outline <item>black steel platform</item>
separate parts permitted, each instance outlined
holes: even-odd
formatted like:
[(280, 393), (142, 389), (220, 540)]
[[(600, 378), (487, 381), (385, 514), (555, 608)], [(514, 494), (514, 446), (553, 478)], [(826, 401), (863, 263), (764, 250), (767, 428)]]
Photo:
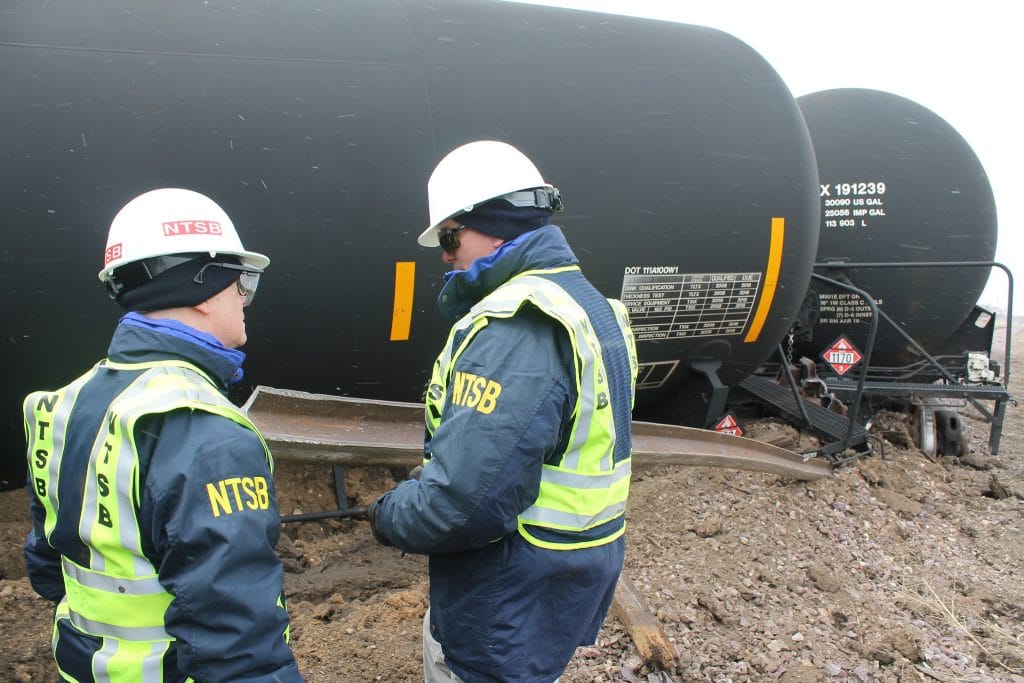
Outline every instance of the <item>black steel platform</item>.
[[(865, 381), (862, 396), (907, 397), (917, 397), (923, 400), (931, 398), (962, 398), (970, 401), (990, 424), (989, 448), (992, 455), (998, 455), (1004, 418), (1007, 403), (1013, 400), (1004, 386), (996, 384), (966, 384), (947, 382), (940, 382), (927, 384), (878, 381)], [(843, 400), (848, 400), (858, 395), (858, 383), (852, 379), (824, 378), (830, 391)], [(993, 401), (993, 407), (991, 411), (982, 406), (978, 401)]]
[[(865, 395), (886, 396), (903, 396), (912, 395), (936, 397), (963, 398), (973, 397), (980, 400), (1007, 400), (1010, 396), (1002, 385), (974, 385), (947, 383), (934, 383), (928, 384), (879, 381), (865, 381), (864, 386)], [(857, 381), (848, 379), (824, 379), (830, 391), (843, 396), (856, 394), (858, 387)]]
[(848, 419), (812, 401), (801, 399), (803, 411), (790, 387), (782, 386), (767, 378), (754, 375), (747, 378), (740, 383), (739, 387), (776, 410), (780, 416), (796, 426), (807, 429), (828, 443), (822, 449), (823, 455), (830, 456), (850, 448), (857, 450), (867, 445), (869, 433), (861, 426), (854, 423), (852, 430)]

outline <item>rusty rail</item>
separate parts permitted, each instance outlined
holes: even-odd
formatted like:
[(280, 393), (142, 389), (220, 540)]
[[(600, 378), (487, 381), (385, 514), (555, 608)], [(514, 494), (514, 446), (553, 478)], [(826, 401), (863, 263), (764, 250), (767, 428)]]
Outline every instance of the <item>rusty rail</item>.
[[(277, 459), (349, 466), (413, 467), (422, 461), (423, 427), (423, 404), (341, 397), (259, 386), (242, 408), (260, 429)], [(638, 467), (666, 465), (721, 467), (763, 472), (805, 481), (814, 480), (831, 474), (831, 466), (823, 460), (805, 458), (789, 451), (754, 440), (721, 434), (713, 431), (647, 422), (633, 422), (633, 466)]]

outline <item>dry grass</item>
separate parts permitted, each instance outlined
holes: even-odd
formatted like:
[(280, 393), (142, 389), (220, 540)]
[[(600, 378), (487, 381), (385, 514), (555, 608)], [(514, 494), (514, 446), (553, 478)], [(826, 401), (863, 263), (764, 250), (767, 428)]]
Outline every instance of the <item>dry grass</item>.
[[(938, 625), (948, 628), (972, 641), (986, 662), (1011, 674), (1020, 675), (1024, 674), (1024, 626), (1018, 621), (1014, 621), (1015, 632), (981, 613), (971, 601), (959, 597), (954, 585), (947, 594), (940, 593), (926, 578), (917, 577), (910, 582), (905, 581), (896, 596), (897, 602), (926, 618), (937, 620)], [(961, 679), (943, 678), (952, 681)]]

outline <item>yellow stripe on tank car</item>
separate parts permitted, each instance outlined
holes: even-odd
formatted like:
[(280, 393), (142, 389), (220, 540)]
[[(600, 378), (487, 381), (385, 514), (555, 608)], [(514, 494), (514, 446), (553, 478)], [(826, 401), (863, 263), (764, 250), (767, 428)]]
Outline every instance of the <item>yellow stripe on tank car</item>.
[(771, 224), (771, 234), (768, 261), (765, 272), (764, 286), (754, 318), (743, 343), (751, 343), (757, 341), (769, 313), (776, 291), (783, 252), (785, 221), (784, 217), (773, 217)]
[(409, 339), (411, 320), (413, 309), (413, 302), (415, 267), (415, 262), (395, 262), (395, 286), (392, 323), (390, 337), (390, 341), (404, 341)]

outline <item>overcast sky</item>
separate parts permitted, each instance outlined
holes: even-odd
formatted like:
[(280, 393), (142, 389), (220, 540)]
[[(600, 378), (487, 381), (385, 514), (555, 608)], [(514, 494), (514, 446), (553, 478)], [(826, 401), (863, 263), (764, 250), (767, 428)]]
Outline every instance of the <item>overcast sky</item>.
[[(1024, 160), (1024, 27), (1014, 3), (989, 0), (958, 1), (888, 0), (821, 1), (683, 0), (525, 0), (529, 2), (671, 20), (720, 29), (748, 43), (772, 65), (796, 97), (823, 90), (850, 87), (872, 88), (897, 94), (925, 106), (953, 126), (969, 144), (986, 170), (996, 199), (999, 227), (996, 259), (1011, 268), (1015, 276), (1015, 314), (1024, 316), (1024, 191), (1015, 184), (1024, 181), (1020, 167)], [(981, 299), (984, 304), (1005, 307), (1007, 279), (997, 270)]]

